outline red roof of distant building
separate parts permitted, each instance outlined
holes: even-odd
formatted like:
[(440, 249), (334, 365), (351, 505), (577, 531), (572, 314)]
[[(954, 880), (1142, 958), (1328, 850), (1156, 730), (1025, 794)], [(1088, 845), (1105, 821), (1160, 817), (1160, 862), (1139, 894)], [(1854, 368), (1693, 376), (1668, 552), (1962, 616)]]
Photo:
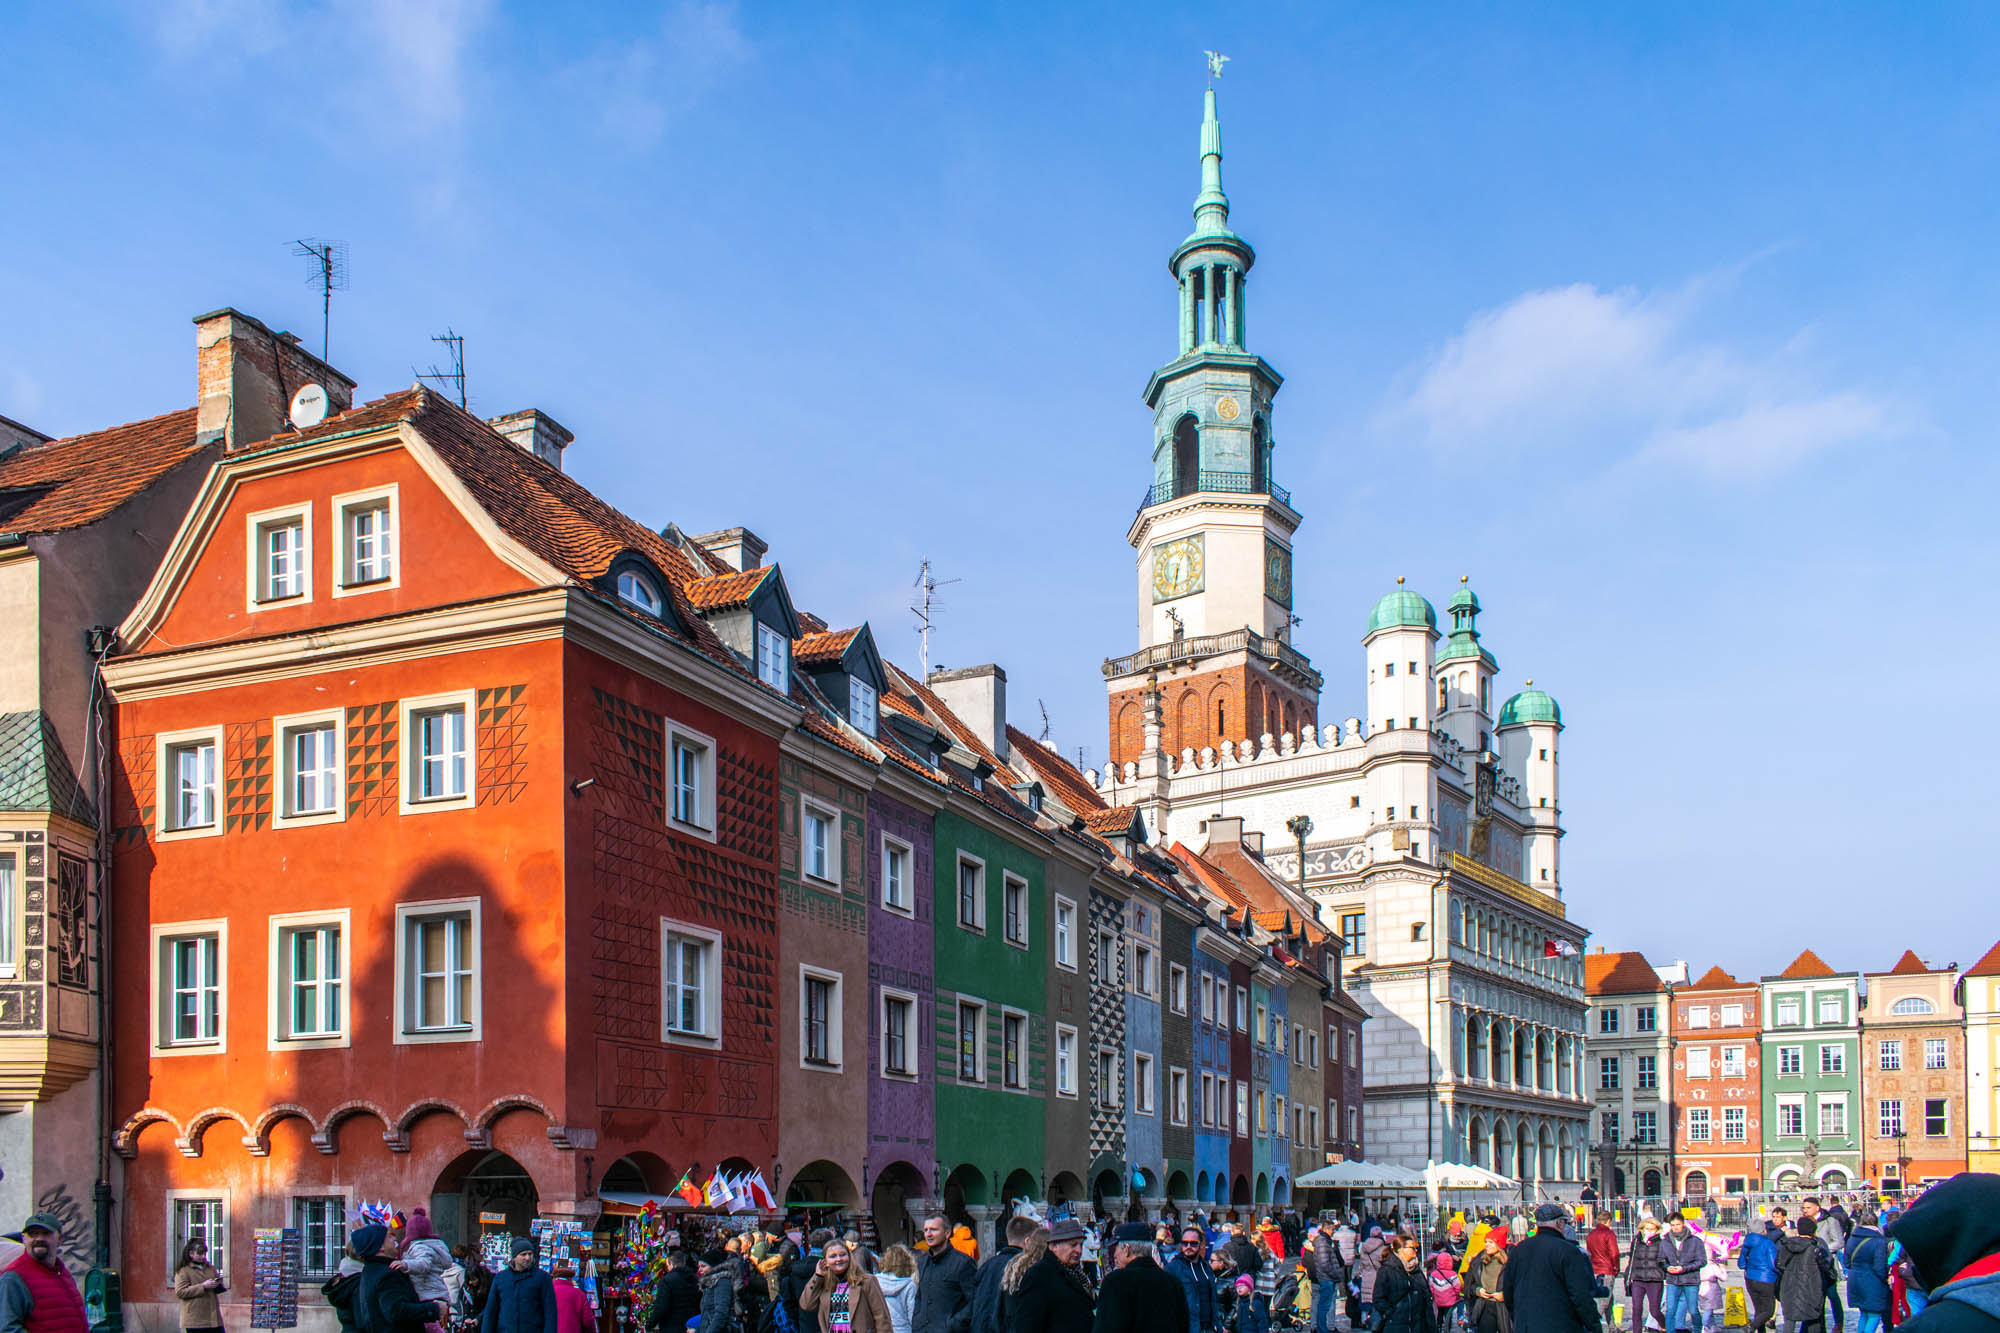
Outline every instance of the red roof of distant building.
[(691, 580), (687, 586), (687, 596), (692, 606), (699, 610), (716, 610), (745, 605), (776, 566), (764, 566), (747, 572), (702, 576)]
[(796, 640), (793, 652), (794, 661), (806, 665), (839, 661), (859, 632), (859, 627), (839, 631), (808, 633)]
[(1135, 807), (1130, 806), (1120, 806), (1079, 812), (1090, 832), (1102, 835), (1123, 835), (1131, 829), (1136, 815)]
[(1778, 975), (1780, 979), (1803, 979), (1832, 977), (1838, 975), (1809, 948), (1804, 950), (1785, 970)]
[(1712, 965), (1710, 969), (1692, 985), (1682, 989), (1694, 991), (1714, 990), (1745, 987), (1754, 984), (1739, 981), (1718, 965)]
[(1070, 810), (1081, 815), (1106, 808), (1105, 802), (1076, 768), (1052, 750), (1009, 725), (1007, 734), (1010, 750), (1032, 770), (1036, 778)]
[(0, 532), (46, 533), (83, 527), (104, 517), (201, 450), (195, 443), (196, 408), (187, 408), (145, 420), (24, 447), (0, 459), (0, 513), (14, 511), (0, 520)]
[(1585, 987), (1587, 995), (1650, 993), (1665, 990), (1665, 985), (1640, 951), (1589, 953), (1585, 958)]
[(1963, 975), (1972, 976), (2000, 975), (2000, 942), (1999, 941), (1979, 960), (1972, 965)]
[(1887, 975), (1918, 975), (1927, 974), (1931, 971), (1913, 951), (1907, 949)]

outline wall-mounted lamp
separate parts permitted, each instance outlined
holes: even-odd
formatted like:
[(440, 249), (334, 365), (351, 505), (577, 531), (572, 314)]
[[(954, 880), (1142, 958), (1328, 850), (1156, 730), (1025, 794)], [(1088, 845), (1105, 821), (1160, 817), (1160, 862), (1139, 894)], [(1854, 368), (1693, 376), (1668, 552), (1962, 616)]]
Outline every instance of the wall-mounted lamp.
[(580, 794), (584, 789), (594, 785), (596, 779), (593, 777), (574, 781), (570, 784), (570, 788), (573, 794)]

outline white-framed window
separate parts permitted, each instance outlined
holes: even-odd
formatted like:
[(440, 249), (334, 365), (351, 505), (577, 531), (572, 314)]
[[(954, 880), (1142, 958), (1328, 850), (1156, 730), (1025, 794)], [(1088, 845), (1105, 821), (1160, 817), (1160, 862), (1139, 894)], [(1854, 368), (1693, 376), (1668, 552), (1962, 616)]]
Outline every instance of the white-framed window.
[(1599, 1089), (1606, 1091), (1621, 1089), (1621, 1057), (1599, 1057), (1600, 1072)]
[(840, 850), (840, 817), (837, 811), (816, 801), (811, 796), (801, 796), (801, 861), (803, 873), (808, 877), (826, 884), (838, 885), (841, 879)]
[(1172, 1125), (1185, 1126), (1189, 1123), (1189, 1082), (1187, 1070), (1180, 1067), (1170, 1067), (1168, 1084), (1169, 1090), (1169, 1111)]
[(1844, 1053), (1844, 1044), (1830, 1043), (1821, 1045), (1820, 1050), (1820, 1073), (1825, 1074), (1834, 1074), (1843, 1073), (1845, 1068)]
[(1615, 1034), (1619, 1032), (1621, 1011), (1616, 1005), (1599, 1009), (1599, 1034)]
[(1832, 1096), (1823, 1094), (1818, 1098), (1819, 1118), (1819, 1136), (1824, 1137), (1844, 1137), (1847, 1133), (1847, 1103), (1844, 1095)]
[(1778, 1122), (1777, 1131), (1781, 1137), (1801, 1137), (1804, 1133), (1804, 1096), (1794, 1096), (1778, 1097), (1775, 1104)]
[(1139, 993), (1148, 997), (1157, 997), (1157, 973), (1155, 952), (1149, 945), (1135, 944), (1133, 955), (1133, 984)]
[(279, 762), (280, 791), (272, 819), (275, 827), (339, 821), (344, 815), (344, 719), (338, 711), (315, 714), (277, 717), (273, 723)]
[(222, 754), (222, 735), (220, 726), (162, 734), (156, 738), (156, 784), (157, 836), (163, 840), (214, 835), (221, 831), (218, 773)]
[(1657, 1007), (1652, 1005), (1635, 1006), (1635, 1032), (1642, 1033), (1651, 1033), (1657, 1031)]
[(1307, 1043), (1307, 1063), (1309, 1068), (1318, 1069), (1320, 1062), (1320, 1040), (1318, 1028), (1313, 1028), (1306, 1031), (1305, 1035)]
[(226, 1050), (227, 1008), (228, 923), (226, 919), (155, 924), (151, 929), (156, 1021), (154, 1025), (153, 1055), (219, 1053)]
[(712, 1045), (720, 1040), (720, 1003), (723, 938), (719, 932), (687, 922), (661, 918), (662, 1014), (662, 1039), (669, 1043)]
[(1803, 1071), (1803, 1046), (1792, 1045), (1778, 1047), (1778, 1076), (1800, 1076)]
[(1927, 1098), (1925, 1102), (1924, 1114), (1925, 1118), (1924, 1133), (1926, 1137), (1947, 1137), (1949, 1133), (1949, 1098)]
[(1711, 1110), (1705, 1106), (1693, 1106), (1688, 1109), (1688, 1139), (1693, 1142), (1709, 1143), (1711, 1136)]
[(1025, 880), (1011, 874), (1003, 873), (1003, 921), (1005, 938), (1008, 943), (1024, 949), (1028, 947), (1029, 935), (1029, 917), (1028, 886)]
[(1688, 1026), (1692, 1029), (1704, 1029), (1709, 1026), (1711, 1013), (1710, 1005), (1692, 1005), (1688, 1011)]
[(1349, 1028), (1346, 1032), (1346, 1046), (1347, 1064), (1350, 1068), (1359, 1069), (1361, 1065), (1359, 1035), (1357, 1029)]
[(1200, 1107), (1199, 1112), (1201, 1126), (1212, 1127), (1216, 1124), (1217, 1111), (1216, 1080), (1212, 1073), (1205, 1071), (1200, 1075)]
[(1926, 1070), (1945, 1070), (1948, 1066), (1948, 1047), (1946, 1038), (1925, 1038), (1924, 1043), (1924, 1066)]
[(914, 864), (912, 847), (906, 842), (884, 835), (882, 842), (882, 904), (884, 908), (906, 916), (914, 916), (914, 900), (911, 879)]
[(801, 964), (799, 985), (800, 1003), (800, 1058), (802, 1066), (837, 1071), (843, 1064), (842, 1033), (842, 975), (834, 971), (824, 970)]
[(292, 1199), (292, 1224), (299, 1232), (301, 1244), (301, 1277), (323, 1281), (333, 1276), (338, 1269), (347, 1241), (347, 1221), (348, 1201), (343, 1195), (296, 1197)]
[(1154, 1061), (1150, 1054), (1141, 1052), (1134, 1055), (1134, 1099), (1137, 1114), (1154, 1115)]
[(1003, 1064), (1003, 1086), (1013, 1089), (1026, 1089), (1028, 1085), (1028, 1035), (1029, 1025), (1027, 1015), (1018, 1011), (1008, 1010), (1002, 1012), (1001, 1027), (1001, 1041)]
[(1237, 986), (1234, 993), (1234, 1026), (1237, 1031), (1247, 1032), (1249, 1028), (1249, 1000), (1247, 987)]
[(1707, 1079), (1711, 1077), (1712, 1051), (1708, 1046), (1690, 1046), (1686, 1051), (1685, 1058), (1687, 1076), (1692, 1079)]
[(1723, 1142), (1743, 1142), (1747, 1140), (1747, 1108), (1740, 1106), (1725, 1106), (1722, 1114)]
[(1255, 1026), (1253, 1030), (1253, 1041), (1259, 1045), (1267, 1044), (1269, 1027), (1268, 1010), (1265, 1005), (1260, 1004), (1255, 1007)]
[(1121, 1105), (1118, 1055), (1116, 1051), (1101, 1046), (1097, 1052), (1097, 1105), (1108, 1108)]
[(917, 1077), (916, 1054), (919, 1039), (918, 1016), (918, 997), (912, 993), (884, 988), (881, 993), (882, 1077), (903, 1080), (913, 1080)]
[(1732, 1028), (1741, 1027), (1744, 1022), (1744, 1005), (1739, 1003), (1726, 1003), (1721, 1006), (1720, 1017), (1720, 1025), (1725, 1028)]
[(1054, 949), (1056, 966), (1073, 973), (1077, 970), (1076, 948), (1075, 944), (1077, 909), (1073, 901), (1059, 895), (1054, 898)]
[(1261, 1136), (1266, 1134), (1268, 1129), (1266, 1091), (1260, 1087), (1253, 1092), (1255, 1134)]
[(1781, 999), (1775, 1002), (1776, 1026), (1799, 1026), (1801, 1022), (1802, 1005), (1800, 1000), (1795, 999)]
[(956, 862), (956, 894), (958, 923), (960, 928), (985, 933), (985, 862), (961, 851)]
[(1658, 1085), (1657, 1074), (1657, 1056), (1642, 1053), (1636, 1057), (1635, 1087), (1642, 1090), (1656, 1089)]
[(789, 693), (789, 664), (790, 642), (782, 633), (759, 621), (755, 630), (755, 673), (760, 680), (782, 693)]
[(1056, 1090), (1059, 1096), (1074, 1098), (1077, 1094), (1076, 1078), (1077, 1030), (1073, 1025), (1056, 1024), (1055, 1056)]
[(871, 683), (851, 677), (849, 681), (848, 720), (857, 730), (871, 737), (877, 734), (878, 706), (877, 691)]
[(17, 975), (19, 960), (18, 929), (17, 924), (20, 908), (20, 898), (17, 879), (18, 861), (15, 852), (0, 853), (0, 978), (11, 978)]
[(1721, 1076), (1726, 1077), (1743, 1077), (1746, 1069), (1746, 1048), (1741, 1045), (1726, 1045), (1721, 1048)]
[(1348, 1142), (1356, 1144), (1361, 1143), (1360, 1120), (1360, 1108), (1348, 1105), (1345, 1109), (1346, 1121), (1346, 1138)]
[(199, 1239), (207, 1246), (209, 1262), (226, 1277), (229, 1273), (228, 1232), (228, 1195), (206, 1190), (170, 1189), (166, 1191), (167, 1218), (170, 1239), (166, 1249), (167, 1280), (171, 1284), (173, 1266), (186, 1242)]
[(1249, 1086), (1246, 1081), (1238, 1080), (1235, 1085), (1235, 1136), (1240, 1137), (1248, 1137), (1250, 1133), (1250, 1105)]
[(1902, 1067), (1902, 1043), (1900, 1039), (1880, 1039), (1878, 1043), (1878, 1068), (1883, 1071), (1899, 1071)]
[(1649, 1145), (1657, 1143), (1657, 1112), (1652, 1110), (1636, 1110), (1633, 1115), (1635, 1140), (1640, 1143)]
[(958, 1018), (956, 1030), (958, 1078), (961, 1083), (982, 1084), (986, 1082), (986, 1069), (987, 1057), (985, 1039), (986, 1007), (982, 1002), (961, 997), (957, 1007)]
[(1929, 999), (1919, 996), (1906, 996), (1894, 1002), (1890, 1009), (1890, 1015), (1897, 1016), (1927, 1015), (1935, 1012), (1935, 1007)]
[(471, 690), (403, 700), (401, 706), (405, 768), (401, 807), (404, 814), (471, 807), (474, 798), (472, 725), (474, 702)]
[(1894, 1138), (1904, 1133), (1904, 1105), (1900, 1099), (1882, 1099), (1878, 1105), (1878, 1137)]
[(627, 569), (618, 574), (615, 585), (618, 598), (623, 602), (651, 616), (658, 617), (663, 609), (663, 599), (660, 591), (650, 576), (636, 570)]
[(302, 504), (251, 513), (247, 519), (248, 608), (252, 611), (276, 605), (305, 603), (311, 601), (311, 504)]
[(1283, 1137), (1287, 1131), (1287, 1098), (1282, 1094), (1273, 1094), (1273, 1108), (1270, 1129), (1272, 1134), (1277, 1137)]
[(338, 911), (274, 915), (270, 918), (273, 989), (271, 1018), (272, 1048), (303, 1046), (343, 1046), (348, 1044), (347, 1005), (348, 964), (346, 954), (349, 914), (345, 908)]
[(396, 913), (397, 931), (396, 978), (399, 1012), (394, 1041), (398, 1044), (481, 1040), (480, 932), (481, 904), (477, 897), (397, 904)]
[(1843, 1006), (1840, 996), (1823, 996), (1818, 999), (1816, 1008), (1818, 1025), (1837, 1025), (1843, 1021)]
[(670, 827), (712, 841), (715, 837), (716, 744), (713, 738), (669, 719), (665, 725), (665, 751), (668, 763), (668, 796), (666, 817)]
[(1177, 963), (1171, 963), (1168, 969), (1168, 999), (1171, 1012), (1185, 1016), (1189, 1010), (1188, 974), (1186, 967)]
[(391, 485), (377, 489), (334, 496), (331, 505), (338, 546), (334, 592), (335, 597), (399, 586), (398, 529), (398, 487)]

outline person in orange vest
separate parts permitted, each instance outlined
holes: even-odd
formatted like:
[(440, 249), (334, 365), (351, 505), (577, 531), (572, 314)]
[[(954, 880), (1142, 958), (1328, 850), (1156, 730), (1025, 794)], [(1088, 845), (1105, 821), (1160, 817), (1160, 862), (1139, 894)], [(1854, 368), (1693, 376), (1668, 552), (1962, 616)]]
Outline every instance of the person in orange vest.
[(28, 1217), (22, 1227), (23, 1252), (0, 1272), (0, 1333), (88, 1333), (83, 1298), (75, 1280), (60, 1259), (61, 1223), (53, 1214), (37, 1213)]

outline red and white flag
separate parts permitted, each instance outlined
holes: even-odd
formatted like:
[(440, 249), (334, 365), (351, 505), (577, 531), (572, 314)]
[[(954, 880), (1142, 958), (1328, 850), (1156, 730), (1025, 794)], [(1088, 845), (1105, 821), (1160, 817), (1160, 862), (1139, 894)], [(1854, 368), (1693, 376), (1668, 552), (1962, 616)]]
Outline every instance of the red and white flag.
[(1578, 955), (1579, 951), (1575, 945), (1566, 940), (1552, 938), (1545, 944), (1545, 957), (1573, 957)]

